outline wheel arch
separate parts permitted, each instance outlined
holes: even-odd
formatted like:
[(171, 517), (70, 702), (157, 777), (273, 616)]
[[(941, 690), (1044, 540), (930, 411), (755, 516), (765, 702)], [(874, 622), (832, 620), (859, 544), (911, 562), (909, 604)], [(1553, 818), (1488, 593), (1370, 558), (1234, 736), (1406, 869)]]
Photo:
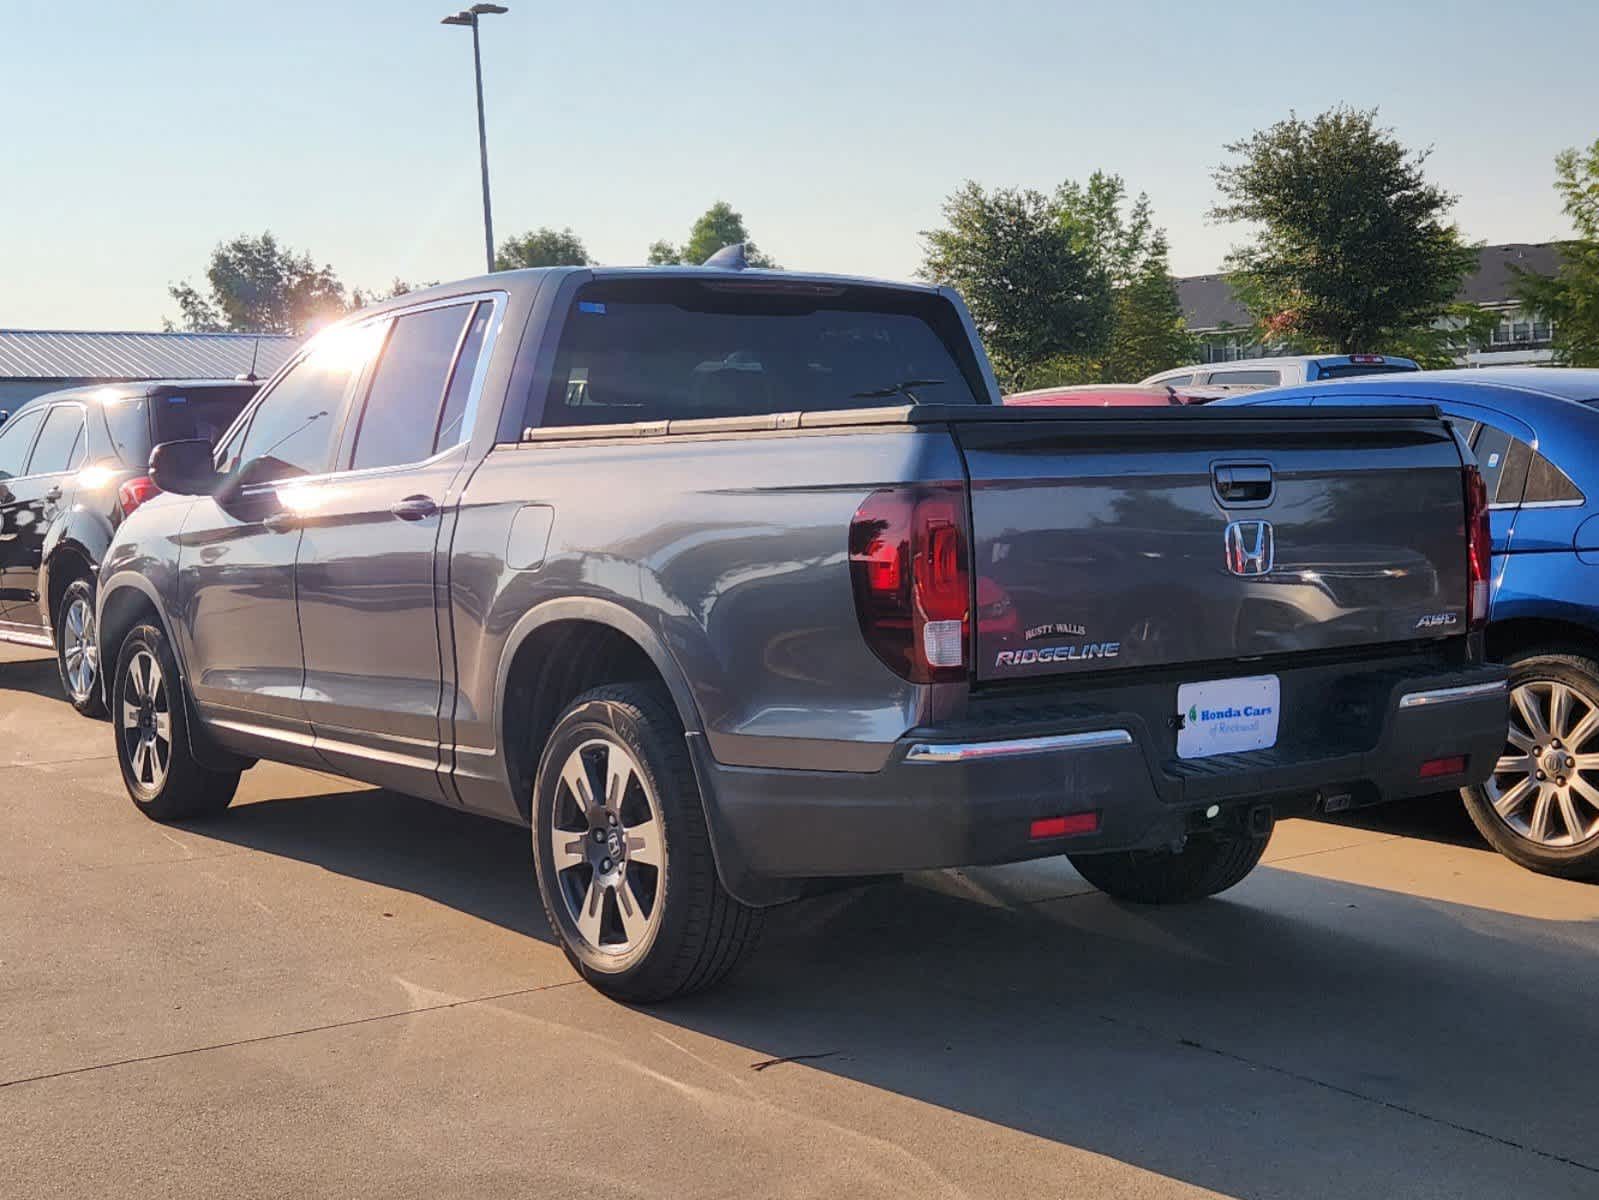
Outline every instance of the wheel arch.
[(1571, 651), (1599, 661), (1599, 631), (1581, 622), (1548, 616), (1519, 616), (1490, 624), (1486, 634), (1486, 650), (1489, 658), (1498, 662), (1505, 662), (1526, 652), (1542, 649)]
[(528, 817), (531, 784), (546, 733), (569, 701), (584, 691), (609, 683), (640, 681), (659, 683), (667, 691), (686, 732), (698, 732), (703, 726), (686, 677), (659, 637), (641, 617), (615, 602), (585, 597), (567, 597), (546, 602), (523, 614), (506, 638), (497, 674), (495, 696), (496, 743), (501, 747), (506, 773), (524, 818)]
[(157, 588), (147, 577), (135, 571), (120, 571), (101, 581), (98, 595), (96, 637), (100, 652), (100, 685), (102, 697), (108, 709), (112, 707), (112, 683), (121, 646), (127, 635), (143, 618), (154, 622), (163, 632), (178, 667), (178, 686), (185, 709), (185, 725), (192, 754), (201, 765), (216, 771), (243, 770), (252, 762), (216, 744), (202, 722), (187, 684), (188, 669), (179, 643)]

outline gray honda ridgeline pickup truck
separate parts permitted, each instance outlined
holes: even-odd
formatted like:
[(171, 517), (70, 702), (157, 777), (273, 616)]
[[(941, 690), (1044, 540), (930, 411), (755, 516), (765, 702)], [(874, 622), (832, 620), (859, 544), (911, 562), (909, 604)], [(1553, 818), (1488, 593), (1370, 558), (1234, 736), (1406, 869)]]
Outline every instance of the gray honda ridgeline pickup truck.
[(121, 770), (134, 804), (158, 821), (222, 811), (255, 759), (298, 763), (531, 827), (538, 887), (551, 925), (578, 971), (605, 993), (657, 1001), (717, 982), (753, 944), (764, 908), (849, 879), (1062, 854), (1096, 887), (1134, 902), (1192, 901), (1236, 884), (1259, 862), (1277, 818), (1481, 782), (1502, 750), (1506, 721), (1504, 671), (1481, 660), (1487, 544), (1484, 494), (1470, 455), (1429, 406), (1355, 409), (1005, 409), (968, 314), (952, 290), (752, 269), (553, 269), (501, 273), (396, 297), (322, 333), (272, 379), (219, 443), (168, 442), (151, 455), (158, 496), (123, 523), (101, 569), (96, 631)]

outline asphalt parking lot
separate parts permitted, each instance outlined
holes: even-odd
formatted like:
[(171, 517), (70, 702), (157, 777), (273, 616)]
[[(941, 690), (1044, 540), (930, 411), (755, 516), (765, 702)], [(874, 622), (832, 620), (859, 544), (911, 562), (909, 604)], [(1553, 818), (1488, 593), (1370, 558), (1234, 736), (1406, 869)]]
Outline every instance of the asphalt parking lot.
[(0, 650), (0, 1190), (6, 1196), (874, 1196), (1593, 1197), (1599, 1190), (1592, 1089), (1599, 1061), (1599, 888), (1531, 876), (1487, 851), (1447, 799), (1345, 824), (1285, 822), (1262, 869), (1224, 898), (1176, 911), (1124, 907), (1093, 892), (1062, 863), (928, 876), (786, 908), (751, 965), (722, 991), (654, 1012), (617, 1006), (577, 982), (537, 913), (527, 849), (518, 830), (308, 772), (258, 767), (223, 820), (180, 828), (147, 823), (123, 797), (105, 725), (78, 719), (59, 698), (51, 660)]

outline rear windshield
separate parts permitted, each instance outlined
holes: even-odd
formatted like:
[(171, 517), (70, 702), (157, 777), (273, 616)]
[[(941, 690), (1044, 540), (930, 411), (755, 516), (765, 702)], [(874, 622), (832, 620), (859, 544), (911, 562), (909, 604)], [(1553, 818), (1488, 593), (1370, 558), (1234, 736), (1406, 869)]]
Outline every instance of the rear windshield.
[(877, 407), (915, 403), (981, 404), (976, 364), (954, 308), (938, 297), (884, 289), (829, 288), (777, 293), (685, 282), (626, 281), (584, 287), (565, 323), (542, 424), (556, 426), (603, 424)]
[(1411, 372), (1418, 370), (1417, 366), (1405, 364), (1369, 364), (1354, 363), (1324, 365), (1319, 368), (1317, 378), (1322, 380), (1356, 376)]
[(189, 392), (179, 391), (107, 404), (103, 409), (116, 453), (124, 464), (141, 467), (147, 463), (152, 448), (162, 442), (204, 438), (214, 445), (255, 393), (253, 385), (236, 388), (211, 388)]

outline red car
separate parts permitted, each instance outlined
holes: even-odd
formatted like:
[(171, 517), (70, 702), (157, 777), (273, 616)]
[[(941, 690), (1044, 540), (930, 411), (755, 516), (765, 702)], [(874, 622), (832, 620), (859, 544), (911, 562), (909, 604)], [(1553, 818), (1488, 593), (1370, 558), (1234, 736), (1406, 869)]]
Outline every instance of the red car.
[(1118, 407), (1127, 406), (1177, 406), (1206, 403), (1227, 394), (1230, 388), (1176, 388), (1157, 385), (1127, 384), (1088, 384), (1039, 389), (1007, 395), (1002, 399), (1006, 405), (1041, 406)]

